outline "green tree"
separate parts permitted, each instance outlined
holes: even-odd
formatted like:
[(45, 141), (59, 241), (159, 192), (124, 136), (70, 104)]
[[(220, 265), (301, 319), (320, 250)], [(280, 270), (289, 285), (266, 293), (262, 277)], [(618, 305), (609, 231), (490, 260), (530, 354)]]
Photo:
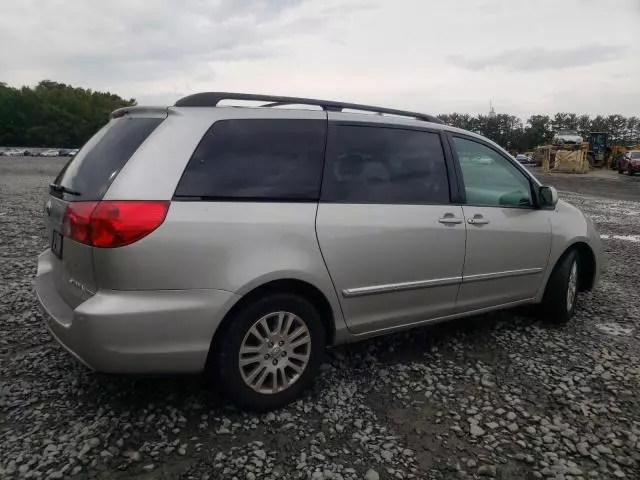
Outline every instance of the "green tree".
[(621, 115), (616, 114), (614, 115), (610, 115), (606, 117), (606, 131), (610, 133), (611, 140), (616, 143), (625, 143), (626, 138), (627, 119)]
[(550, 117), (546, 115), (532, 115), (527, 121), (527, 125), (525, 131), (525, 135), (527, 140), (526, 145), (526, 149), (530, 149), (538, 145), (542, 145), (550, 143), (553, 137), (553, 132), (552, 123)]
[(47, 80), (43, 80), (34, 87), (12, 88), (0, 82), (0, 146), (46, 147), (79, 147), (89, 139), (102, 125), (108, 121), (110, 112), (120, 107), (137, 104), (133, 99), (126, 100), (114, 94), (106, 92), (97, 92)]
[(590, 131), (591, 131), (591, 120), (589, 116), (583, 114), (578, 117), (577, 127), (578, 131), (584, 139), (587, 139)]
[(608, 125), (605, 117), (601, 115), (597, 115), (591, 122), (591, 129), (589, 129), (593, 132), (607, 132), (608, 130)]
[(467, 130), (474, 131), (477, 126), (477, 119), (469, 114), (451, 113), (453, 114), (444, 114), (437, 116), (442, 120), (449, 125)]
[(633, 116), (627, 119), (627, 123), (625, 131), (624, 141), (625, 145), (632, 145), (635, 143), (640, 144), (640, 118)]

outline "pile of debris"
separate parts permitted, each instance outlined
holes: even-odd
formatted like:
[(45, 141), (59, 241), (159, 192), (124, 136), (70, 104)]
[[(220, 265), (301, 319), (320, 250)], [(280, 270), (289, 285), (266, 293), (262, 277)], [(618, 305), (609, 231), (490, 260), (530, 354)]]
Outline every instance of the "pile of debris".
[(583, 143), (582, 145), (569, 149), (553, 145), (542, 146), (537, 148), (534, 155), (535, 163), (541, 165), (543, 171), (547, 172), (568, 173), (586, 173), (589, 171), (588, 150), (588, 143)]

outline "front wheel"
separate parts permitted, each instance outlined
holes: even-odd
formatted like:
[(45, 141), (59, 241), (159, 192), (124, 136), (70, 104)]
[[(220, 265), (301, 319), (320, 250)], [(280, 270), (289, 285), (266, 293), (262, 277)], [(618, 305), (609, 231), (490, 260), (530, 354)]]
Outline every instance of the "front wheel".
[(230, 401), (245, 409), (256, 411), (267, 411), (280, 408), (297, 399), (312, 382), (320, 366), (325, 346), (325, 333), (321, 318), (316, 309), (304, 298), (292, 294), (276, 293), (255, 300), (234, 313), (214, 356), (214, 368), (222, 394)]
[(634, 173), (630, 168), (627, 172), (627, 173), (629, 176), (633, 176), (634, 174)]
[(547, 283), (540, 309), (541, 317), (545, 320), (554, 323), (566, 323), (572, 318), (576, 306), (579, 283), (579, 270), (580, 266), (579, 257), (575, 250), (571, 250), (564, 255), (557, 263)]

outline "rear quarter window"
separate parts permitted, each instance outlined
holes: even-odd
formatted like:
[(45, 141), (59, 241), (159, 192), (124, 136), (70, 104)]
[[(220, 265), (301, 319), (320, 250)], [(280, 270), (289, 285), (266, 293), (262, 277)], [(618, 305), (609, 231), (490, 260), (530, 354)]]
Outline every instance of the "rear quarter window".
[(71, 200), (101, 200), (116, 176), (135, 152), (164, 119), (160, 118), (131, 117), (126, 116), (112, 120), (93, 136), (63, 169), (54, 182), (80, 194), (72, 196), (64, 193)]
[(175, 199), (225, 200), (244, 199), (283, 201), (291, 200), (296, 201), (317, 200), (319, 196), (324, 158), (326, 130), (326, 120), (254, 119), (219, 120), (205, 134), (192, 156), (176, 189)]

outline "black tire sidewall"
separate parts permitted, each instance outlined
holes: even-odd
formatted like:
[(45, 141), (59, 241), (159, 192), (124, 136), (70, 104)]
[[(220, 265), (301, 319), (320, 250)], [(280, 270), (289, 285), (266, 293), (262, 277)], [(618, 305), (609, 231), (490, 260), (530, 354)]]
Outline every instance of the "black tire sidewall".
[(577, 267), (578, 278), (579, 277), (580, 267), (579, 256), (575, 250), (570, 250), (560, 259), (551, 275), (547, 284), (542, 304), (542, 309), (545, 320), (555, 323), (564, 323), (568, 321), (572, 318), (576, 308), (577, 300), (577, 288), (570, 309), (567, 309), (567, 293), (569, 286), (569, 276), (574, 262)]
[[(233, 403), (245, 409), (255, 411), (267, 411), (280, 408), (297, 399), (312, 382), (321, 364), (325, 346), (325, 331), (319, 314), (312, 304), (303, 298), (294, 294), (274, 293), (258, 299), (244, 306), (233, 314), (230, 325), (226, 331), (215, 355), (214, 371), (221, 394)], [(275, 394), (260, 394), (246, 385), (240, 373), (238, 362), (238, 353), (242, 342), (247, 332), (256, 321), (266, 315), (278, 311), (285, 311), (295, 314), (306, 324), (311, 336), (311, 355), (305, 370), (297, 381), (286, 390)]]

